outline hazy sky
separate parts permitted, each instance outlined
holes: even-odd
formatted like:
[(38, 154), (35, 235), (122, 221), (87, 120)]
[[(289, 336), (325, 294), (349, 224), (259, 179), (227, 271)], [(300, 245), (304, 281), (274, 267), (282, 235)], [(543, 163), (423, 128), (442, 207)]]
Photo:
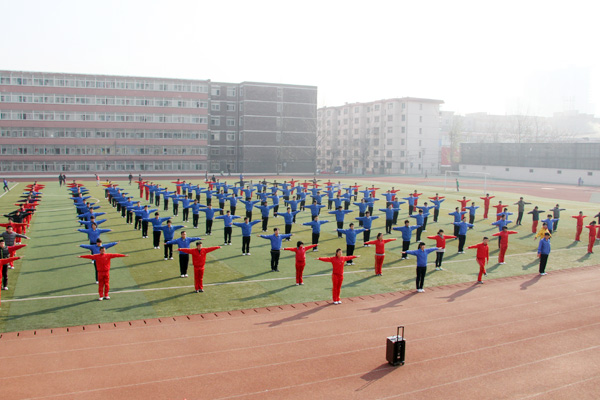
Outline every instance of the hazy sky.
[[(316, 85), (319, 90), (319, 106), (406, 96), (441, 99), (446, 103), (441, 109), (463, 113), (482, 111), (501, 114), (520, 111), (536, 115), (551, 112), (538, 102), (554, 95), (559, 101), (560, 112), (574, 104), (588, 104), (586, 111), (600, 116), (600, 57), (598, 13), (594, 1), (414, 1), (240, 1), (64, 0), (0, 0), (2, 17), (0, 24), (0, 69), (202, 79), (227, 82), (258, 81)], [(555, 91), (553, 81), (560, 81)]]

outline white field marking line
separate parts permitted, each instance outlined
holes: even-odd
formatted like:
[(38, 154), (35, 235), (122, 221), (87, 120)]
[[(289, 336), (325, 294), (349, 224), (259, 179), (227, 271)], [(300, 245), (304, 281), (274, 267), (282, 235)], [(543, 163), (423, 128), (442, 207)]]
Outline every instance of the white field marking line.
[[(373, 346), (365, 348), (352, 350), (346, 352), (308, 357), (274, 363), (263, 365), (246, 367), (230, 370), (204, 373), (172, 378), (107, 387), (64, 393), (55, 394), (47, 396), (35, 397), (29, 399), (39, 399), (82, 394), (149, 385), (150, 384), (170, 382), (187, 380), (195, 378), (233, 373), (238, 373), (257, 369), (268, 368), (315, 360), (361, 352), (381, 348), (381, 346)], [(585, 348), (564, 353), (498, 370), (490, 371), (475, 376), (471, 376), (461, 379), (412, 391), (407, 393), (386, 397), (381, 399), (386, 399), (411, 394), (487, 376), (514, 369), (566, 356), (600, 348), (600, 345)], [(439, 359), (450, 358), (477, 352), (528, 341), (591, 326), (600, 325), (600, 322), (581, 327), (571, 328), (565, 330), (552, 332), (508, 342), (466, 351), (432, 359), (414, 362), (412, 364), (427, 362)], [(364, 371), (359, 374), (352, 374), (344, 376), (309, 382), (297, 385), (293, 385), (277, 388), (272, 388), (256, 392), (224, 397), (218, 399), (227, 399), (283, 390), (352, 377), (365, 374), (370, 371)]]
[[(237, 331), (196, 335), (187, 336), (183, 337), (132, 342), (121, 344), (114, 344), (102, 346), (97, 346), (66, 350), (34, 353), (24, 355), (0, 357), (0, 360), (27, 357), (37, 357), (42, 355), (59, 354), (70, 352), (74, 352), (103, 349), (114, 348), (125, 346), (144, 345), (161, 343), (167, 341), (197, 339), (208, 337), (234, 335), (247, 331)], [(470, 318), (474, 315), (482, 313), (488, 313), (488, 310), (484, 310), (475, 312), (471, 311), (460, 314), (439, 317), (418, 321), (417, 324), (426, 324), (439, 321), (464, 317)], [(282, 326), (276, 328), (292, 328), (295, 326), (310, 323), (330, 323), (334, 321), (346, 320), (356, 318), (358, 316), (346, 316), (346, 317), (323, 320), (304, 322)], [(474, 331), (480, 329), (480, 327), (460, 331), (437, 335), (425, 338), (414, 339), (415, 342), (424, 340), (433, 339)], [(534, 304), (538, 304), (540, 300), (524, 302), (496, 308), (495, 310), (504, 310), (513, 308), (529, 306)], [(534, 317), (537, 319), (559, 314), (577, 312), (597, 306), (593, 305), (571, 310), (550, 313)], [(353, 334), (374, 331), (372, 330), (387, 329), (394, 325), (386, 325), (376, 328), (340, 333), (343, 334)], [(229, 350), (240, 350), (257, 348), (290, 343), (292, 342), (280, 342)], [(599, 292), (596, 290), (594, 291), (577, 293), (575, 296), (581, 296)], [(338, 333), (330, 335), (324, 335), (313, 339), (316, 339), (339, 336), (341, 334)], [(515, 323), (515, 320), (496, 324), (498, 326)], [(205, 354), (219, 353), (225, 351), (206, 352)], [(395, 310), (389, 310), (382, 313), (385, 314), (397, 311)], [(254, 330), (259, 331), (274, 328), (266, 327), (261, 329)], [(298, 339), (297, 341), (314, 340), (312, 339)], [(439, 304), (424, 307), (439, 307)], [(150, 328), (145, 326), (141, 326), (137, 329)], [(101, 333), (103, 332), (94, 331), (89, 333)], [(530, 320), (531, 316), (524, 320)]]
[(18, 183), (19, 182), (15, 183), (11, 188), (10, 187), (8, 192), (3, 192), (1, 195), (0, 193), (0, 198), (4, 196), (6, 194), (10, 192), (14, 187), (18, 185)]
[(524, 397), (521, 398), (523, 399), (528, 399), (532, 398), (537, 397), (561, 390), (565, 388), (577, 385), (588, 382), (592, 380), (599, 379), (600, 375), (595, 375), (597, 376), (590, 377), (586, 379), (584, 379), (571, 383), (564, 385), (548, 390), (547, 391), (534, 394)]
[[(35, 376), (70, 372), (109, 367), (113, 367), (151, 362), (164, 361), (231, 352), (232, 351), (238, 352), (270, 347), (287, 345), (293, 343), (306, 342), (341, 336), (342, 335), (354, 335), (368, 332), (372, 332), (389, 328), (389, 326), (382, 326), (373, 328), (354, 331), (293, 340), (282, 342), (243, 347), (225, 349), (221, 350), (199, 352), (165, 357), (107, 364), (85, 367), (64, 369), (12, 376), (0, 376), (0, 381), (3, 380)], [(467, 329), (460, 331), (455, 331), (428, 337), (421, 337), (410, 341), (415, 342), (425, 341), (477, 331), (483, 329), (488, 329), (532, 320), (531, 316), (520, 320), (513, 320), (485, 326), (480, 325), (474, 328)], [(554, 317), (561, 314), (577, 312), (596, 307), (596, 305), (586, 306), (575, 310), (571, 309), (559, 312), (537, 316), (532, 319), (541, 319), (549, 317)], [(112, 346), (103, 346), (80, 349), (69, 350), (69, 352), (88, 350), (96, 350), (100, 348), (139, 345), (145, 345), (145, 343), (130, 343)], [(24, 356), (36, 356), (45, 355), (58, 353), (62, 354), (66, 352), (63, 351), (29, 354)], [(206, 334), (183, 338), (181, 340), (200, 337), (215, 336)], [(452, 318), (461, 317), (468, 317), (473, 313), (465, 313)], [(22, 358), (22, 356), (1, 357), (1, 359)], [(154, 343), (166, 341), (166, 339), (163, 339), (150, 342)], [(422, 321), (417, 324), (425, 324), (432, 321)], [(528, 304), (521, 304), (517, 306), (525, 306)], [(446, 316), (440, 319), (447, 319)]]
[[(39, 297), (21, 298), (17, 298), (2, 300), (5, 302), (16, 302), (40, 300), (44, 300), (92, 296), (97, 296), (97, 293), (83, 293), (79, 294), (52, 296)], [(237, 285), (239, 284), (267, 282), (285, 280), (295, 280), (295, 277), (282, 277), (280, 278), (250, 280), (242, 280), (231, 282), (224, 282), (208, 283), (203, 286)], [(184, 286), (179, 286), (160, 288), (137, 289), (117, 291), (110, 291), (114, 294), (133, 293), (169, 290), (188, 289), (194, 287), (193, 285), (188, 285)], [(402, 266), (390, 267), (384, 268), (387, 270), (392, 270), (410, 268), (415, 268), (416, 264)], [(345, 271), (344, 274), (352, 274), (372, 271), (373, 266), (366, 269), (361, 269), (354, 271)], [(329, 272), (324, 274), (303, 275), (304, 278), (323, 277), (331, 277)], [(538, 252), (528, 252), (519, 254), (505, 255), (506, 258), (533, 254)], [(445, 261), (444, 264), (460, 263), (464, 263), (466, 260), (453, 260), (449, 261)], [(560, 249), (554, 250), (554, 252), (565, 251), (570, 251), (574, 248), (568, 249)], [(443, 270), (446, 272), (454, 272), (451, 270)], [(577, 246), (583, 248), (586, 246)]]

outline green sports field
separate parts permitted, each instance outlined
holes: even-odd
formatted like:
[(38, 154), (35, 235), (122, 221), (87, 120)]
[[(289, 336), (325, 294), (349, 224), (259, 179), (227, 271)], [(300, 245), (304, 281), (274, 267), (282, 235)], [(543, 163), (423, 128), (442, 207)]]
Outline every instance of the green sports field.
[[(163, 249), (153, 250), (151, 237), (142, 240), (140, 231), (134, 231), (104, 199), (104, 190), (93, 182), (85, 182), (90, 191), (108, 220), (100, 227), (114, 230), (101, 236), (104, 242), (119, 241), (109, 252), (129, 254), (128, 258), (113, 259), (111, 274), (111, 300), (99, 302), (92, 263), (76, 256), (90, 253), (78, 246), (87, 243), (87, 236), (76, 231), (79, 226), (75, 210), (66, 188), (54, 181), (46, 183), (42, 202), (32, 220), (27, 247), (18, 253), (23, 259), (16, 261), (14, 270), (9, 270), (9, 291), (3, 291), (0, 312), (0, 332), (59, 327), (252, 308), (331, 299), (331, 264), (313, 260), (318, 256), (331, 256), (338, 246), (345, 250), (345, 240), (336, 238), (334, 217), (322, 210), (321, 217), (333, 222), (323, 225), (318, 253), (308, 252), (304, 286), (295, 286), (294, 252), (282, 252), (278, 274), (270, 272), (270, 241), (253, 236), (250, 256), (241, 256), (241, 230), (234, 227), (232, 244), (208, 255), (204, 280), (205, 293), (194, 293), (191, 264), (189, 278), (180, 278), (178, 260), (163, 261)], [(361, 255), (354, 266), (346, 267), (341, 297), (360, 296), (414, 288), (415, 259), (400, 261), (401, 240), (387, 244), (383, 276), (374, 277), (373, 266), (374, 247), (363, 247), (360, 233), (355, 254)], [(586, 255), (587, 229), (582, 234), (583, 243), (574, 242), (575, 222), (571, 217), (581, 210), (588, 216), (596, 215), (598, 208), (596, 204), (561, 200), (562, 213), (558, 232), (553, 238), (548, 271), (597, 264), (597, 254)], [(537, 272), (536, 244), (531, 233), (531, 216), (526, 214), (520, 228), (510, 224), (509, 229), (519, 230), (519, 234), (510, 236), (506, 264), (498, 265), (495, 237), (491, 244), (488, 279)], [(466, 254), (456, 254), (457, 241), (448, 241), (443, 271), (435, 271), (432, 266), (435, 255), (431, 255), (425, 287), (472, 281), (476, 280), (478, 271), (474, 251), (466, 249)], [(435, 234), (440, 227), (448, 234), (452, 233), (452, 217), (448, 215), (458, 204), (455, 200), (467, 196), (481, 206), (482, 188), (445, 193), (441, 187), (402, 184), (400, 178), (394, 185), (402, 198), (415, 189), (424, 193), (423, 197), (433, 196), (437, 190), (448, 199), (442, 205), (439, 222), (435, 224), (430, 216), (425, 236)], [(204, 236), (204, 214), (201, 212), (199, 229), (187, 228), (188, 236), (203, 236), (205, 246), (221, 245), (223, 241), (223, 222), (215, 219), (212, 236)], [(474, 229), (467, 234), (467, 246), (479, 242), (483, 236), (497, 232), (497, 228), (489, 224), (496, 219), (484, 220), (479, 208)], [(294, 236), (287, 246), (293, 247), (298, 239), (310, 244), (311, 230), (300, 224), (310, 220), (309, 210), (299, 213), (292, 231)], [(2, 214), (17, 209), (13, 205), (28, 183), (19, 183), (0, 199)], [(557, 203), (554, 199), (526, 196), (525, 200), (539, 207), (547, 211)], [(498, 199), (507, 204), (515, 203), (520, 195), (489, 190)], [(371, 238), (382, 232), (385, 220), (383, 213), (375, 211), (380, 218), (374, 222)], [(270, 217), (269, 234), (275, 226), (283, 230), (283, 218)], [(137, 198), (140, 190), (124, 181), (118, 183)], [(341, 183), (370, 185), (373, 181), (352, 179)], [(376, 182), (380, 193), (393, 185), (388, 183)], [(399, 219), (401, 223), (407, 216), (407, 205), (403, 204)], [(172, 215), (172, 210), (163, 211), (161, 202), (160, 217)], [(181, 211), (173, 220), (174, 224), (182, 224)], [(355, 207), (355, 212), (346, 217), (347, 223), (359, 214)], [(385, 201), (380, 199), (375, 208), (385, 208)], [(161, 185), (173, 188), (170, 180), (165, 180)], [(259, 224), (254, 227), (253, 234), (260, 234)], [(244, 211), (240, 203), (237, 214), (242, 215)], [(260, 211), (255, 209), (254, 218), (259, 219)], [(429, 247), (436, 243), (431, 240), (425, 240)], [(400, 233), (394, 230), (393, 237), (400, 238)], [(516, 213), (516, 205), (508, 209)]]

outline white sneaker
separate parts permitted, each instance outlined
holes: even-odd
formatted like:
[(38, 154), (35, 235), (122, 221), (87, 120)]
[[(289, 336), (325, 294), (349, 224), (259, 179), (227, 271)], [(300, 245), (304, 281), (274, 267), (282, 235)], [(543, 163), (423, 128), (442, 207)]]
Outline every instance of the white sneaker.
[(246, 253), (247, 256), (250, 256), (252, 254), (250, 253)]
[(242, 253), (242, 256), (246, 256), (246, 253)]
[(110, 300), (110, 297), (109, 296), (105, 296), (104, 299), (106, 300)]
[(102, 301), (103, 299), (103, 297), (101, 297), (97, 300)]
[(183, 275), (187, 278), (188, 276), (188, 274)]
[(168, 258), (171, 260), (173, 260), (173, 257)]
[(540, 273), (540, 275), (543, 275), (541, 276), (546, 275), (547, 275), (547, 273), (543, 272), (545, 273)]
[(184, 278), (185, 276), (184, 275), (180, 275), (180, 278)]
[(2, 290), (6, 290), (10, 289), (6, 286), (2, 288)]
[(168, 260), (168, 258), (164, 258), (164, 260)]
[(502, 263), (498, 263), (501, 265), (507, 264), (504, 262), (500, 262)]
[(96, 284), (99, 284), (98, 280), (97, 282), (96, 280)]

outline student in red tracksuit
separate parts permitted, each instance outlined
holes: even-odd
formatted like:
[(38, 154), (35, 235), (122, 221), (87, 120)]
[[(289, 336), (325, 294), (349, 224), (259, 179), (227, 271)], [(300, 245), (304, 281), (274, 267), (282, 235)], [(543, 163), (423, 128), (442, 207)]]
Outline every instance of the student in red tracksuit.
[(334, 257), (321, 257), (316, 259), (318, 260), (331, 263), (333, 267), (332, 276), (332, 294), (333, 304), (341, 304), (340, 295), (343, 278), (344, 266), (345, 262), (349, 261), (360, 256), (353, 255), (351, 256), (342, 256), (342, 251), (339, 247), (336, 252)]
[(482, 280), (482, 276), (487, 274), (485, 269), (485, 265), (489, 262), (489, 248), (488, 244), (489, 240), (487, 237), (484, 237), (482, 243), (477, 244), (472, 246), (469, 246), (468, 249), (472, 249), (476, 248), (477, 250), (476, 260), (480, 267), (478, 278), (478, 283), (483, 284)]
[(428, 239), (436, 240), (436, 246), (438, 249), (436, 252), (435, 270), (443, 270), (442, 266), (442, 262), (445, 251), (446, 241), (448, 239), (455, 239), (457, 236), (449, 235), (444, 235), (444, 232), (441, 228), (435, 236), (427, 236)]
[(96, 261), (96, 268), (98, 272), (98, 282), (99, 300), (101, 301), (104, 299), (108, 300), (111, 298), (108, 296), (109, 290), (110, 271), (111, 263), (111, 259), (121, 257), (127, 257), (127, 255), (112, 253), (106, 253), (106, 249), (104, 247), (100, 247), (100, 253), (93, 255), (82, 255), (77, 257), (82, 258), (90, 259)]
[(365, 245), (375, 245), (375, 276), (382, 276), (382, 267), (385, 256), (385, 244), (389, 242), (397, 240), (396, 238), (383, 239), (383, 233), (378, 233), (376, 239), (376, 240), (365, 242)]
[(462, 196), (464, 197), (460, 200), (456, 200), (460, 203), (461, 203), (461, 211), (466, 211), (466, 208), (469, 201), (471, 201), (470, 199), (466, 199), (466, 197)]
[(488, 219), (488, 213), (490, 205), (490, 200), (496, 196), (489, 196), (489, 192), (485, 197), (480, 197), (480, 199), (484, 200), (484, 213), (483, 217), (484, 219)]
[(508, 247), (508, 239), (509, 235), (519, 233), (516, 231), (509, 231), (507, 227), (508, 226), (503, 226), (501, 232), (497, 232), (491, 236), (499, 236), (500, 238), (500, 247), (498, 259), (498, 263), (501, 264), (505, 264), (504, 259), (505, 259), (505, 255)]
[(573, 219), (574, 217), (577, 221), (576, 230), (575, 241), (580, 241), (580, 236), (582, 232), (584, 224), (583, 219), (587, 216), (584, 216), (582, 212), (581, 210), (577, 216), (572, 216)]
[(195, 293), (203, 293), (203, 277), (205, 269), (206, 258), (206, 254), (221, 248), (220, 246), (209, 247), (205, 248), (202, 247), (202, 241), (196, 241), (196, 249), (184, 248), (179, 248), (180, 253), (192, 254), (192, 262), (194, 267), (194, 271)]
[(589, 233), (588, 252), (589, 254), (593, 254), (593, 247), (596, 240), (596, 237), (598, 226), (596, 225), (596, 221), (592, 221), (590, 224), (585, 227), (589, 229)]
[(304, 244), (301, 240), (297, 242), (297, 247), (284, 248), (284, 250), (291, 251), (295, 252), (295, 257), (296, 279), (296, 285), (303, 285), (303, 273), (306, 263), (306, 251), (313, 248), (317, 246), (317, 244), (313, 244), (308, 246), (304, 246)]
[(504, 211), (504, 208), (507, 208), (508, 206), (504, 204), (502, 204), (502, 201), (499, 201), (499, 204), (492, 206), (492, 207), (496, 208), (497, 221), (501, 219), (501, 216), (497, 215)]

